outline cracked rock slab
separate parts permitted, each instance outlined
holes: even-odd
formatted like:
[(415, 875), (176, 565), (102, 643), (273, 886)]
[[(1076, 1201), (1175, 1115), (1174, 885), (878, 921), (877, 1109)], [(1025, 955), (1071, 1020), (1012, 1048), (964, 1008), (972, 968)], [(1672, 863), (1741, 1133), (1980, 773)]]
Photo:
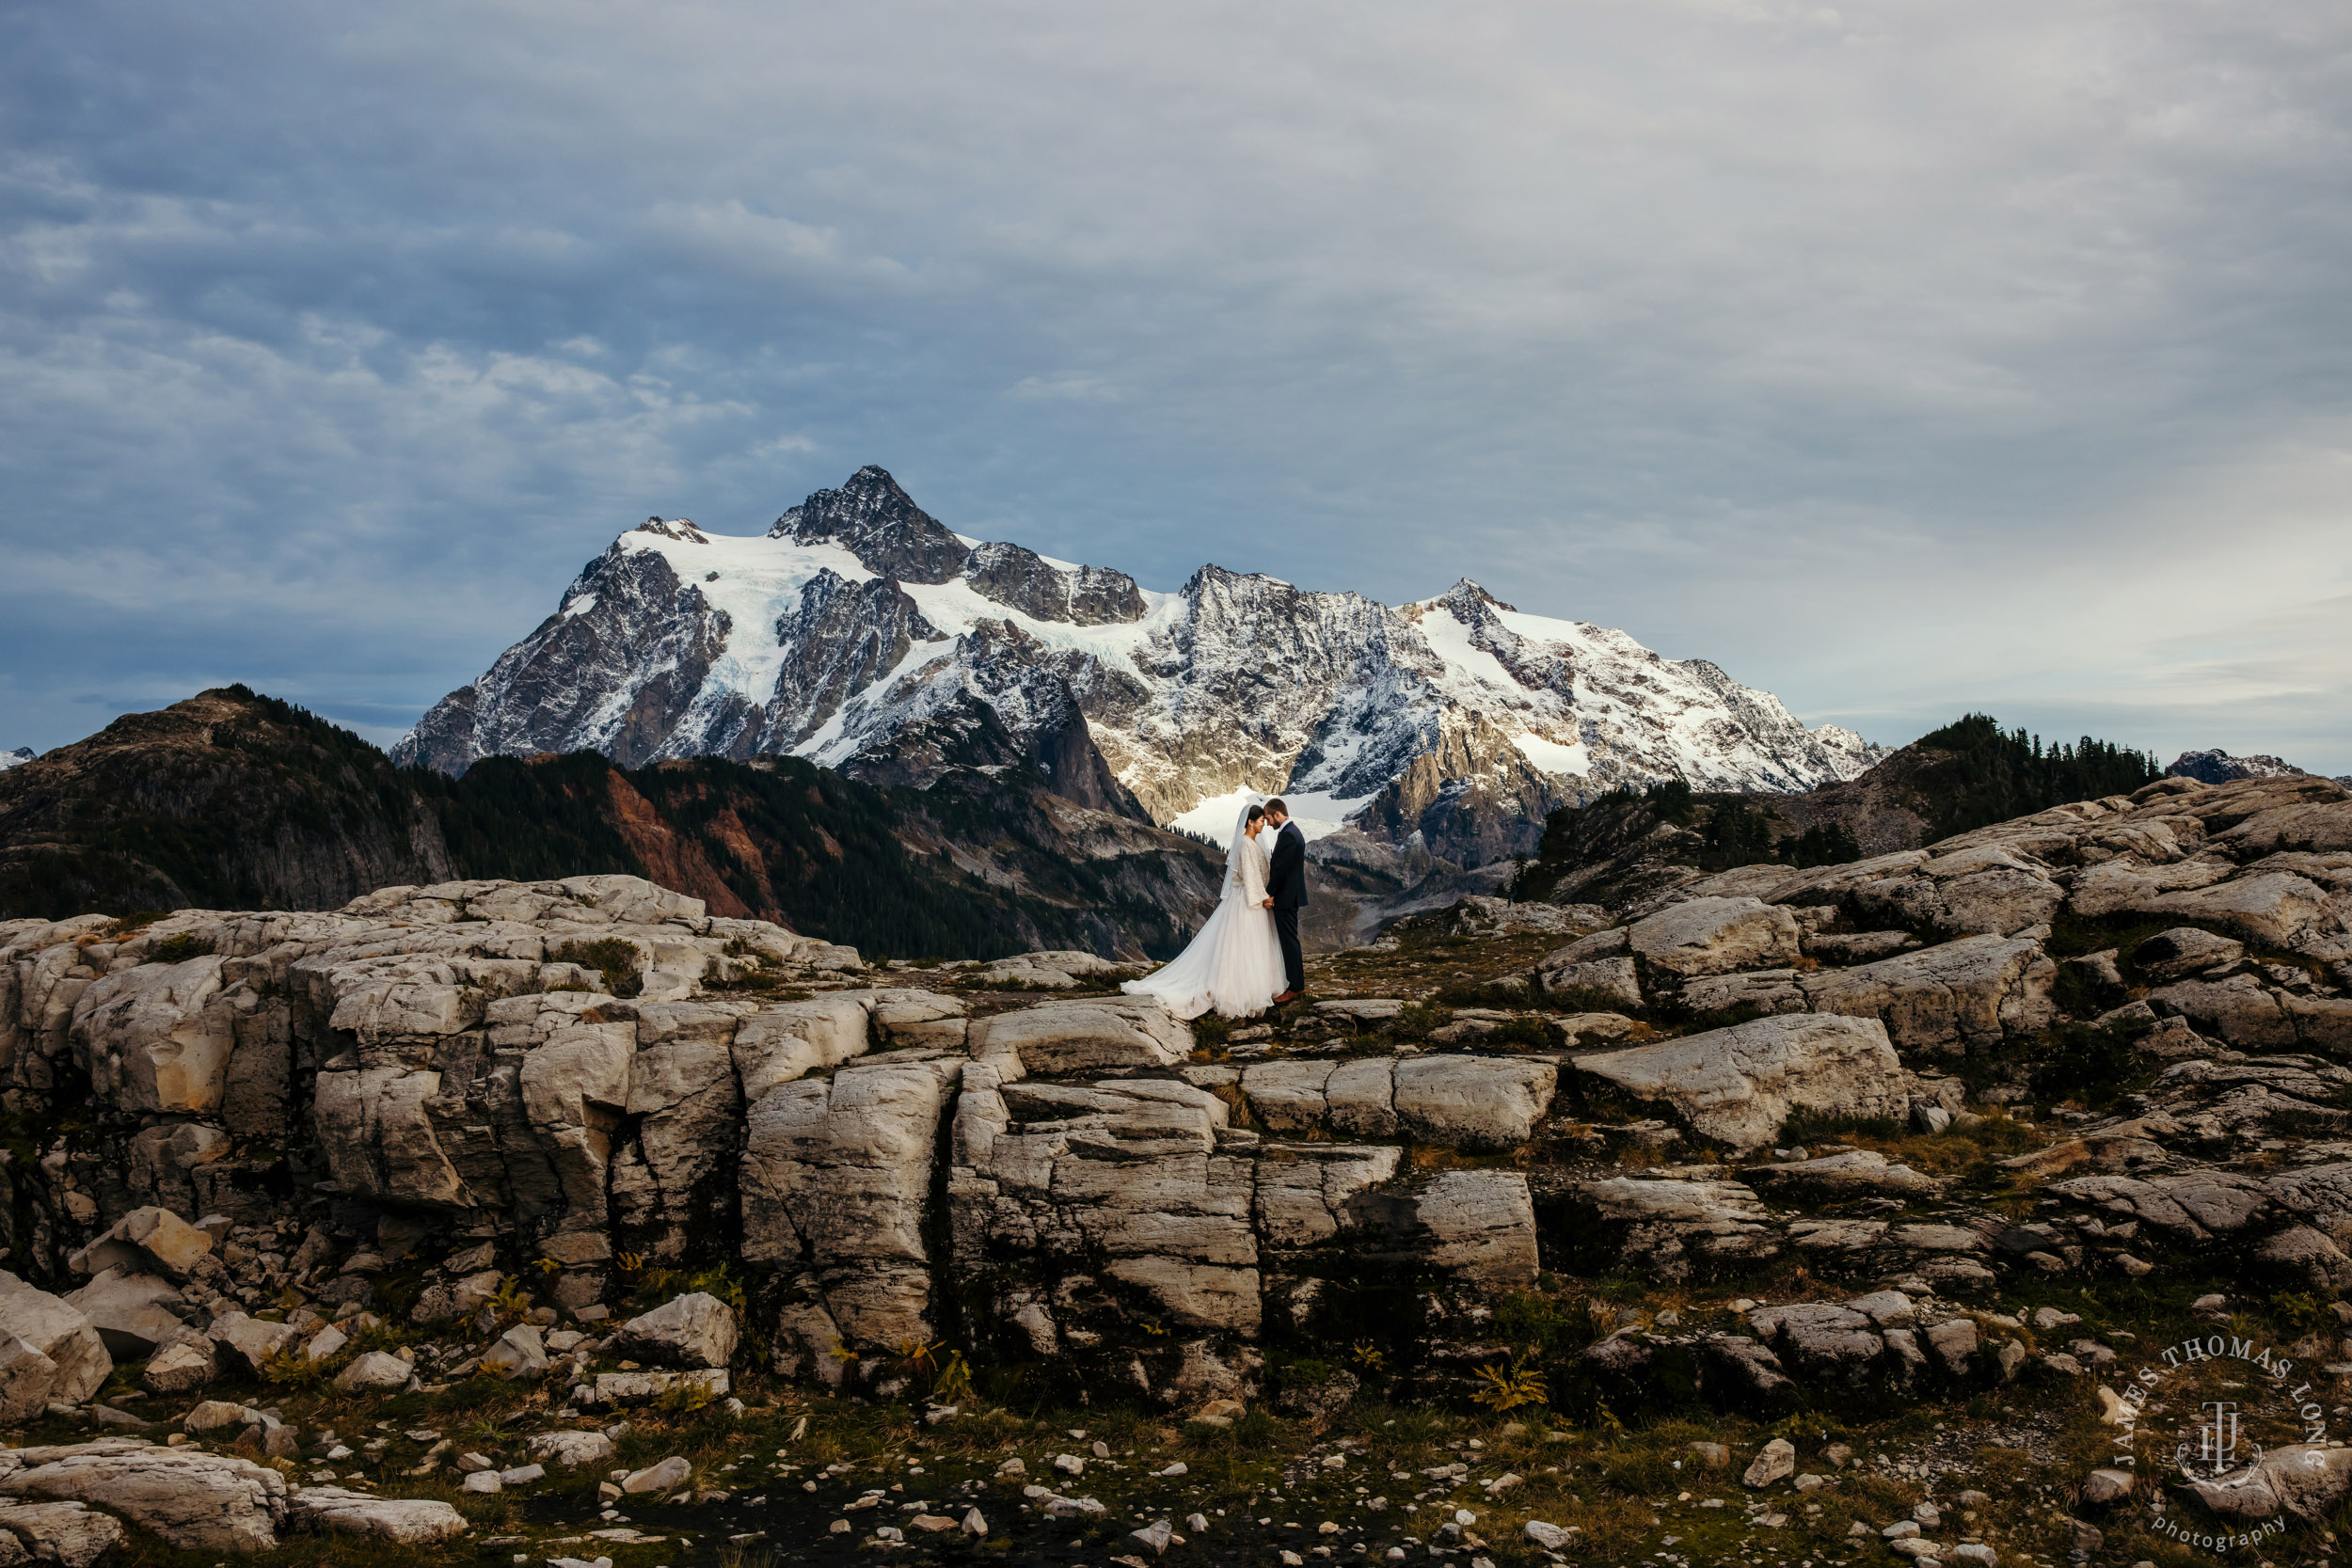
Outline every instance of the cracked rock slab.
[(1692, 1131), (1738, 1149), (1755, 1148), (1772, 1143), (1792, 1113), (1802, 1110), (1836, 1117), (1901, 1119), (1909, 1114), (1908, 1082), (1882, 1024), (1875, 1019), (1801, 1014), (1768, 1018), (1652, 1045), (1580, 1057), (1572, 1064), (1578, 1072), (1638, 1099), (1667, 1103)]

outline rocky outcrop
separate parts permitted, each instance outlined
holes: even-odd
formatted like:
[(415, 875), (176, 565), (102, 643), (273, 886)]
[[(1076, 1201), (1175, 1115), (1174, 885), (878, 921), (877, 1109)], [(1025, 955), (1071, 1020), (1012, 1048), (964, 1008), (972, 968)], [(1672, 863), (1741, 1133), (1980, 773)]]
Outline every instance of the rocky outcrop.
[[(709, 1294), (689, 1293), (616, 1326), (606, 1347), (646, 1367), (584, 1378), (574, 1398), (610, 1407), (724, 1386), (747, 1330), (774, 1346), (777, 1366), (839, 1382), (887, 1380), (888, 1354), (976, 1324), (976, 1346), (1147, 1388), (1171, 1404), (1230, 1395), (1248, 1383), (1268, 1319), (1303, 1323), (1324, 1281), (1402, 1273), (1470, 1300), (1525, 1286), (1540, 1261), (1532, 1192), (1519, 1171), (1412, 1168), (1408, 1144), (1486, 1152), (1530, 1146), (1549, 1114), (1560, 1072), (1549, 1060), (1426, 1052), (1241, 1073), (1195, 1066), (1191, 1030), (1154, 1003), (1113, 994), (988, 1007), (939, 991), (868, 984), (857, 955), (623, 876), (386, 888), (331, 913), (184, 913), (152, 930), (99, 942), (83, 923), (0, 927), (11, 1103), (37, 1118), (64, 1110), (56, 1085), (87, 1083), (87, 1131), (58, 1132), (21, 1247), (46, 1267), (87, 1275), (71, 1304), (24, 1287), (0, 1304), (25, 1339), (14, 1378), (20, 1402), (87, 1397), (117, 1354), (147, 1359), (158, 1391), (335, 1354), (344, 1334), (254, 1317), (266, 1290), (363, 1304), (386, 1255), (443, 1257), (407, 1313), (421, 1327), (485, 1314), (516, 1258), (561, 1310), (596, 1310), (623, 1268), (733, 1262), (751, 1270), (750, 1323)], [(474, 1354), (485, 1374), (532, 1382), (568, 1371), (562, 1336), (521, 1323)], [(414, 1359), (372, 1349), (338, 1364), (335, 1386), (359, 1397), (420, 1384)], [(397, 1534), (414, 1523), (338, 1501), (311, 1512), (331, 1528)], [(1040, 952), (1003, 972), (1103, 980), (1089, 954)], [(364, 1250), (339, 1275), (329, 1236), (357, 1231)]]
[(286, 1519), (290, 1488), (276, 1470), (230, 1455), (154, 1446), (124, 1438), (72, 1446), (0, 1450), (0, 1497), (73, 1501), (102, 1507), (179, 1548), (248, 1554), (276, 1548), (278, 1528)]
[(89, 1510), (80, 1502), (43, 1503), (10, 1502), (0, 1506), (0, 1534), (6, 1537), (6, 1545), (0, 1545), (0, 1561), (54, 1563), (62, 1568), (89, 1568), (119, 1544), (124, 1534), (121, 1525), (109, 1514)]

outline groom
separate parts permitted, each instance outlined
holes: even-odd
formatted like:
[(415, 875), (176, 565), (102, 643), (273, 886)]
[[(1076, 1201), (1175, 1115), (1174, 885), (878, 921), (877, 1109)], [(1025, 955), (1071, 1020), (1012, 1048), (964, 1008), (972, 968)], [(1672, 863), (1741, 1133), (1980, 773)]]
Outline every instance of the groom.
[(1278, 797), (1264, 802), (1264, 814), (1278, 832), (1271, 852), (1264, 906), (1272, 911), (1285, 969), (1286, 989), (1271, 1000), (1276, 1006), (1297, 999), (1304, 991), (1303, 957), (1298, 931), (1299, 911), (1308, 904), (1304, 867), (1306, 840), (1300, 829), (1291, 821), (1285, 802)]

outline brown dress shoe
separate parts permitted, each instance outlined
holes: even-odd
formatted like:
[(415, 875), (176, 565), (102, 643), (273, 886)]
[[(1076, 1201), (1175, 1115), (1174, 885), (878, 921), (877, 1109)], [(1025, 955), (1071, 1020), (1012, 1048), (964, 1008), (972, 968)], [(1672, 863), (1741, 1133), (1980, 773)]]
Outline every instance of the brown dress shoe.
[(1295, 1000), (1304, 994), (1301, 990), (1287, 990), (1275, 996), (1271, 1000), (1270, 1006), (1280, 1006)]

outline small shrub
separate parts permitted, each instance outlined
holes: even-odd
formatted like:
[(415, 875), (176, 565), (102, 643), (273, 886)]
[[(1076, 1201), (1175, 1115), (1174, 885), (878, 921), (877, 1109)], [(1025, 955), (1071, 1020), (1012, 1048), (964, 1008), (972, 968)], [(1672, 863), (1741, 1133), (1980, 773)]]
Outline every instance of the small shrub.
[(2032, 1071), (2032, 1086), (2037, 1097), (2049, 1100), (2078, 1099), (2097, 1109), (2112, 1103), (2145, 1072), (2145, 1066), (2126, 1031), (2068, 1022), (2042, 1037)]
[(716, 1397), (711, 1387), (700, 1383), (683, 1383), (671, 1386), (655, 1402), (655, 1407), (665, 1415), (682, 1415), (700, 1410), (712, 1403)]
[(1452, 1021), (1453, 1015), (1451, 1009), (1441, 1006), (1417, 1002), (1406, 1006), (1387, 1022), (1387, 1032), (1391, 1037), (1398, 1040), (1416, 1041), (1426, 1039), (1431, 1033)]
[(961, 1351), (950, 1350), (941, 1368), (931, 1391), (933, 1400), (945, 1403), (961, 1403), (973, 1397), (974, 1387), (971, 1370)]
[(1529, 1006), (1533, 999), (1533, 992), (1528, 987), (1491, 981), (1457, 981), (1440, 988), (1435, 994), (1435, 1000), (1450, 1007), (1471, 1007), (1508, 1009)]
[(151, 961), (173, 965), (214, 953), (214, 943), (209, 940), (185, 931), (166, 939), (152, 949), (150, 956)]
[(1498, 1364), (1477, 1368), (1477, 1376), (1485, 1386), (1471, 1396), (1478, 1402), (1499, 1413), (1532, 1404), (1546, 1403), (1549, 1397), (1545, 1374), (1532, 1363), (1532, 1355), (1523, 1352), (1506, 1367)]
[(1528, 1049), (1545, 1049), (1557, 1043), (1557, 1038), (1551, 1029), (1536, 1019), (1526, 1017), (1514, 1017), (1502, 1024), (1485, 1037), (1485, 1043), (1496, 1046), (1516, 1046)]
[(530, 1293), (516, 1275), (503, 1277), (486, 1304), (500, 1315), (518, 1320), (527, 1315), (533, 1307)]
[(1625, 1015), (1641, 1011), (1613, 993), (1580, 986), (1568, 986), (1545, 991), (1543, 997), (1545, 1005), (1563, 1012), (1605, 1012)]
[(567, 963), (599, 972), (610, 992), (616, 997), (634, 997), (644, 990), (636, 945), (617, 937), (584, 942), (569, 942), (553, 954), (550, 961)]

